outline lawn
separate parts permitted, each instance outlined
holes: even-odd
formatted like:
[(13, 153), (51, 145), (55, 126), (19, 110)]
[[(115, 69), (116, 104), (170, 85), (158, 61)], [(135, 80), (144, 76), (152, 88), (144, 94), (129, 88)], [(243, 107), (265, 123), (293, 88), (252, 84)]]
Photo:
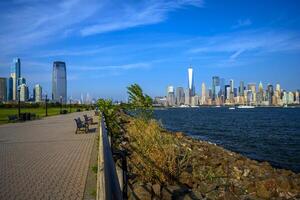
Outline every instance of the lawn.
[[(18, 108), (0, 108), (0, 124), (8, 123), (8, 115), (18, 115)], [(37, 108), (21, 108), (21, 113), (27, 112), (28, 113), (35, 113), (39, 118), (45, 117), (46, 112), (44, 107), (41, 107)], [(60, 112), (60, 107), (52, 107), (48, 108), (48, 116), (58, 115)], [(73, 108), (72, 107), (71, 112), (75, 112), (77, 108)], [(69, 109), (70, 108), (66, 109), (69, 113)], [(82, 111), (82, 108), (81, 109)]]

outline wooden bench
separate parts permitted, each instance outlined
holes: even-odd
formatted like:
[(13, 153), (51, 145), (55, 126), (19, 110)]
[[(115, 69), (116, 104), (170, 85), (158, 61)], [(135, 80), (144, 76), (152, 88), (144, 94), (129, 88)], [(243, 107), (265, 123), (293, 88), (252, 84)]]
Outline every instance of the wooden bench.
[(88, 124), (82, 122), (80, 118), (76, 118), (78, 119), (74, 119), (76, 123), (76, 129), (75, 134), (76, 134), (81, 131), (85, 131), (83, 132), (87, 133), (89, 129)]
[(83, 115), (84, 117), (85, 123), (89, 125), (93, 124), (93, 118), (91, 117), (86, 116), (88, 115)]

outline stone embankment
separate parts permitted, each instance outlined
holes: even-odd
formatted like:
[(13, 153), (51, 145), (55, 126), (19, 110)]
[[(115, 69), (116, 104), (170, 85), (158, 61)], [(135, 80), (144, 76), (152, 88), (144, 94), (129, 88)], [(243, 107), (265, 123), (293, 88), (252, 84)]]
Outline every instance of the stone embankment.
[[(125, 142), (121, 144), (130, 154), (128, 158), (129, 180), (129, 199), (141, 199), (145, 200), (150, 199), (252, 199), (300, 199), (300, 175), (288, 170), (274, 168), (266, 162), (260, 162), (249, 159), (239, 154), (227, 150), (219, 146), (203, 141), (196, 140), (186, 136), (182, 133), (171, 133), (156, 127), (150, 130), (146, 126), (138, 125), (132, 123), (135, 119), (126, 117), (127, 125), (124, 126), (125, 134)], [(140, 146), (143, 151), (139, 151), (139, 145), (144, 145), (133, 132), (138, 132), (146, 134), (143, 137), (151, 139), (149, 135), (155, 134), (154, 139), (150, 141), (149, 148), (144, 149)], [(168, 142), (162, 143), (163, 140), (174, 141), (175, 151), (176, 153), (178, 148), (181, 155), (170, 157), (166, 153), (166, 161), (159, 154), (163, 154), (167, 148), (174, 151), (173, 147), (167, 146)], [(156, 170), (168, 175), (163, 177), (160, 173), (156, 173)], [(172, 162), (177, 164), (179, 167), (170, 165)], [(150, 153), (154, 151), (151, 147), (160, 150)], [(164, 165), (159, 165), (160, 161)], [(163, 168), (165, 164), (168, 168)], [(168, 136), (166, 140), (164, 135)], [(144, 130), (138, 130), (139, 128)]]

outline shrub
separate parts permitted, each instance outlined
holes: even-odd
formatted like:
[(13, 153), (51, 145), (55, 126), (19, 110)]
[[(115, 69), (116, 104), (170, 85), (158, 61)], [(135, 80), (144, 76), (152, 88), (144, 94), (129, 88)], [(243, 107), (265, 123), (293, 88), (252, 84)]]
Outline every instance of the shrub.
[(132, 151), (131, 159), (135, 168), (133, 169), (134, 173), (138, 174), (144, 181), (164, 183), (169, 182), (176, 181), (181, 172), (185, 169), (185, 166), (188, 161), (189, 157), (186, 150), (183, 152), (178, 139), (172, 135), (164, 132), (158, 123), (154, 120), (146, 121), (142, 119), (136, 118), (131, 120), (127, 127), (127, 132), (129, 137), (130, 147)]

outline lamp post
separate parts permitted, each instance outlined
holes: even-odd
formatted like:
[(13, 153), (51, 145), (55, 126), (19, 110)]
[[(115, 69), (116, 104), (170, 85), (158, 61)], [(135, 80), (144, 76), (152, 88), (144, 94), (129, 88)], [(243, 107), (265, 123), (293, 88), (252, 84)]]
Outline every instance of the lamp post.
[(60, 96), (60, 114), (62, 114), (62, 96)]
[(47, 103), (48, 99), (47, 98), (47, 93), (45, 96), (45, 111), (46, 111), (45, 115), (48, 116), (48, 110)]
[(21, 116), (21, 112), (20, 109), (21, 111), (20, 98), (20, 87), (18, 87), (18, 116), (19, 120)]

